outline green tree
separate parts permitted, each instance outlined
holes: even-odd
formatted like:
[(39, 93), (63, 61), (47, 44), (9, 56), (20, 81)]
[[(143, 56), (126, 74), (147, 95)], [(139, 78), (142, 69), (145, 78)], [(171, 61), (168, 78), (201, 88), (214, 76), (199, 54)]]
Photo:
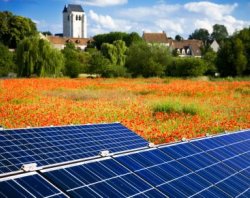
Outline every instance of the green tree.
[(141, 75), (145, 77), (156, 76), (163, 76), (165, 70), (169, 63), (171, 59), (171, 56), (168, 48), (164, 46), (158, 45), (148, 45), (148, 44), (144, 42), (139, 42), (141, 43), (135, 43), (130, 46), (128, 50), (126, 64), (126, 66), (131, 74), (135, 77)]
[(104, 56), (110, 60), (111, 64), (116, 65), (117, 63), (117, 50), (116, 46), (115, 46), (112, 44), (107, 43), (103, 43), (101, 47), (101, 51)]
[(6, 12), (0, 12), (0, 42), (2, 42), (2, 43), (10, 48), (16, 48), (18, 43), (25, 38), (28, 37), (34, 36), (38, 34), (35, 23), (31, 21), (31, 19), (19, 16), (14, 15), (10, 12), (4, 11)]
[(16, 54), (16, 59), (18, 67), (18, 76), (23, 77), (30, 77), (31, 75), (42, 76), (54, 76), (52, 77), (60, 76), (64, 66), (64, 60), (63, 56), (60, 51), (52, 47), (50, 43), (48, 41), (35, 37), (31, 37), (33, 38), (26, 38), (19, 43), (17, 47)]
[(108, 77), (110, 76), (110, 72), (111, 64), (110, 60), (104, 56), (103, 55), (100, 51), (97, 51), (92, 54), (92, 56), (88, 69), (88, 73), (93, 74), (99, 74), (103, 77)]
[(204, 54), (202, 58), (207, 66), (207, 70), (205, 74), (208, 75), (213, 75), (217, 72), (216, 63), (217, 58), (217, 54), (218, 53), (214, 52), (210, 47), (205, 54)]
[(125, 42), (121, 40), (118, 40), (114, 42), (113, 45), (115, 46), (117, 50), (116, 49), (117, 55), (117, 61), (116, 65), (118, 66), (122, 66), (122, 68), (125, 64), (125, 61), (126, 57), (125, 53), (127, 50), (127, 48)]
[(204, 45), (208, 45), (207, 44), (210, 39), (210, 35), (207, 29), (201, 28), (200, 29), (196, 29), (190, 36), (189, 34), (189, 39), (193, 39), (202, 40), (204, 44)]
[(123, 41), (125, 41), (127, 47), (131, 46), (133, 43), (142, 42), (143, 40), (141, 36), (136, 32), (131, 32), (133, 33), (128, 34)]
[(15, 65), (13, 59), (13, 52), (10, 52), (6, 46), (1, 43), (0, 44), (0, 55), (1, 53), (0, 60), (0, 77), (5, 76), (7, 76), (9, 72), (15, 72)]
[(183, 37), (179, 36), (181, 35), (176, 35), (175, 38), (176, 41), (180, 41), (183, 40)]
[(215, 24), (213, 27), (213, 31), (211, 35), (211, 39), (214, 40), (215, 40), (220, 43), (222, 42), (220, 41), (222, 41), (228, 37), (228, 33), (227, 28), (223, 25)]
[(125, 42), (127, 47), (129, 47), (132, 43), (144, 41), (143, 40), (138, 34), (139, 33), (133, 32), (129, 34), (124, 32), (109, 32), (111, 33), (104, 34), (100, 34), (93, 37), (93, 42), (89, 43), (88, 47), (95, 47), (100, 50), (103, 43), (107, 43), (112, 44), (115, 42), (113, 41), (121, 40)]
[(243, 42), (238, 38), (231, 38), (227, 40), (226, 40), (221, 47), (218, 52), (217, 63), (217, 67), (222, 77), (223, 76), (232, 76), (243, 75), (244, 72), (247, 68), (247, 58), (245, 54)]
[(245, 28), (240, 31), (235, 33), (234, 37), (235, 37), (241, 40), (244, 46), (244, 55), (246, 56), (247, 60), (247, 64), (246, 68), (244, 72), (244, 75), (250, 75), (250, 26), (249, 28)]

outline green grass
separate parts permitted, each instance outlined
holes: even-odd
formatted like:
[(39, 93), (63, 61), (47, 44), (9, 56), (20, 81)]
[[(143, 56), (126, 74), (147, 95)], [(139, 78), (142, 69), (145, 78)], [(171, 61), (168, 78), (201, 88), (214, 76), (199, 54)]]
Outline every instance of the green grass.
[(154, 105), (153, 106), (153, 113), (161, 112), (166, 113), (182, 113), (186, 114), (195, 115), (197, 114), (202, 115), (203, 113), (203, 109), (196, 104), (181, 104), (180, 102), (176, 101), (163, 101), (165, 102), (160, 102)]

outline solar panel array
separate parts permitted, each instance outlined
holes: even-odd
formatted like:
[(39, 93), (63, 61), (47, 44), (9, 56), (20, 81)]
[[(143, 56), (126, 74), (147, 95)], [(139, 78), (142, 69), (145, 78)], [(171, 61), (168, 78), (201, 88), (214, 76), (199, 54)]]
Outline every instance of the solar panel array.
[(0, 174), (19, 170), (23, 164), (37, 163), (39, 166), (43, 166), (86, 158), (98, 156), (100, 151), (107, 150), (111, 152), (117, 152), (134, 149), (147, 146), (148, 142), (140, 137), (136, 134), (125, 127), (118, 123), (113, 123), (111, 124), (85, 125), (58, 127), (36, 128), (32, 128), (13, 130), (4, 130), (0, 131)]
[[(205, 197), (250, 197), (250, 131), (248, 130), (234, 133), (188, 141), (169, 145), (160, 145), (155, 148), (146, 148), (147, 142), (119, 124), (106, 125), (104, 130), (116, 127), (121, 131), (112, 133), (114, 130), (109, 130), (105, 135), (113, 138), (112, 145), (107, 144), (107, 139), (103, 143), (104, 148), (100, 147), (102, 138), (98, 138), (97, 133), (93, 133), (94, 140), (89, 142), (88, 148), (92, 146), (99, 149), (92, 151), (96, 156), (101, 149), (109, 150), (114, 154), (107, 157), (98, 157), (79, 162), (51, 167), (45, 167), (41, 170), (29, 173), (23, 173), (13, 176), (7, 176), (0, 179), (0, 197), (100, 197)], [(65, 142), (61, 141), (60, 145), (68, 146), (67, 138)], [(65, 127), (57, 127), (56, 133), (60, 135), (60, 130)], [(130, 138), (123, 140), (122, 130), (125, 136)], [(119, 136), (121, 137), (117, 142), (113, 141)], [(82, 157), (86, 159), (90, 155), (83, 155)], [(74, 129), (82, 126), (70, 126)], [(57, 142), (56, 136), (53, 136), (54, 142)], [(58, 140), (65, 139), (68, 134)], [(76, 145), (81, 146), (82, 142)], [(86, 132), (88, 136), (90, 132)], [(38, 186), (42, 186), (40, 190)]]

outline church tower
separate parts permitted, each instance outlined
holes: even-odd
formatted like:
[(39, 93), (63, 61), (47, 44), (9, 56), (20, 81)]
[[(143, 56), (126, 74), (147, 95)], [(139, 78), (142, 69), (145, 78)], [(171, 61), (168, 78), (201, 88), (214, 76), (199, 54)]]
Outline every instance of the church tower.
[(84, 11), (80, 5), (69, 4), (68, 6), (65, 5), (63, 12), (63, 35), (64, 37), (79, 38), (87, 38), (87, 24), (86, 15)]

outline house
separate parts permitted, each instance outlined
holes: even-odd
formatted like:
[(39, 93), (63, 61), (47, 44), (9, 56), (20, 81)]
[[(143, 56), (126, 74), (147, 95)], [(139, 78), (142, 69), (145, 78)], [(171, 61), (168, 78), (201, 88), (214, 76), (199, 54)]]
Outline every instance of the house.
[(164, 31), (160, 33), (149, 33), (143, 32), (143, 36), (142, 37), (147, 43), (151, 43), (151, 44), (155, 43), (160, 44), (167, 46), (169, 46), (169, 40), (166, 33)]
[(44, 39), (48, 40), (54, 47), (60, 50), (64, 49), (67, 43), (74, 43), (77, 48), (82, 50), (86, 50), (85, 49), (90, 41), (92, 40), (88, 38), (70, 38), (66, 37), (52, 36), (45, 36)]
[(179, 54), (180, 57), (186, 57), (190, 56), (197, 57), (201, 57), (201, 49), (200, 49), (203, 45), (202, 41), (198, 40), (193, 40), (195, 39), (189, 40), (185, 40), (177, 41), (167, 37), (167, 35), (164, 31), (160, 33), (149, 33), (143, 32), (143, 34), (142, 38), (148, 43), (156, 43), (169, 47), (171, 51), (172, 51), (176, 50), (177, 54)]
[(212, 40), (214, 41), (210, 44), (210, 48), (211, 47), (213, 51), (217, 53), (220, 47), (217, 41), (216, 40)]
[(193, 40), (183, 40), (179, 41), (173, 40), (170, 44), (171, 51), (172, 50), (176, 50), (177, 54), (181, 57), (187, 57), (191, 56), (200, 58), (201, 56), (201, 47), (203, 46), (203, 42), (199, 40), (191, 39)]

